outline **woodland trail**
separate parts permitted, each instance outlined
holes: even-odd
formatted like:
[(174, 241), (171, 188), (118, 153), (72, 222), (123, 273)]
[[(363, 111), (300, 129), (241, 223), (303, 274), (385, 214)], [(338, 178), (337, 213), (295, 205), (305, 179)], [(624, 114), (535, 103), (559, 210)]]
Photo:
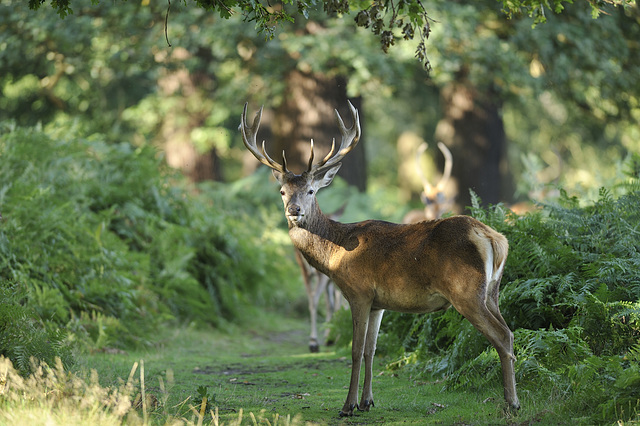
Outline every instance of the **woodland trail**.
[[(349, 418), (337, 417), (347, 392), (352, 358), (348, 350), (337, 351), (323, 346), (320, 353), (309, 353), (307, 345), (308, 322), (298, 319), (275, 318), (269, 321), (257, 321), (246, 327), (231, 326), (226, 332), (190, 328), (167, 330), (161, 342), (153, 348), (133, 353), (95, 354), (85, 359), (86, 367), (96, 369), (103, 385), (127, 379), (134, 363), (144, 361), (146, 394), (152, 397), (150, 419), (157, 424), (165, 424), (167, 417), (187, 418), (201, 406), (203, 396), (207, 398), (207, 413), (218, 410), (220, 422), (232, 425), (240, 416), (252, 425), (251, 414), (271, 423), (289, 418), (292, 423), (332, 425), (403, 424), (507, 424), (496, 401), (501, 401), (500, 388), (472, 393), (443, 391), (442, 383), (415, 380), (407, 369), (393, 370), (386, 369), (387, 360), (377, 357), (374, 364), (374, 392), (376, 404), (369, 412), (360, 412)], [(212, 422), (209, 415), (204, 422)]]

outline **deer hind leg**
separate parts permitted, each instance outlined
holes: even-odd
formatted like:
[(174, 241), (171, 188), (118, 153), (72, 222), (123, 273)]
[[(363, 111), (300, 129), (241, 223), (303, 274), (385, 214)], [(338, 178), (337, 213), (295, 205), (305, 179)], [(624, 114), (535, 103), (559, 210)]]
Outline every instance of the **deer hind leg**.
[(359, 410), (364, 411), (369, 411), (370, 407), (374, 405), (372, 387), (373, 365), (373, 360), (375, 353), (378, 334), (384, 310), (371, 310), (369, 317), (369, 321), (367, 331), (364, 351), (365, 375), (361, 401), (359, 405)]
[(501, 361), (504, 387), (505, 391), (505, 398), (512, 408), (516, 410), (520, 408), (516, 391), (515, 374), (515, 363), (516, 359), (513, 350), (514, 339), (513, 334), (501, 314), (499, 307), (499, 287), (501, 279), (501, 272), (497, 278), (490, 283), (487, 290), (486, 304), (487, 308), (497, 321), (502, 325), (503, 329), (507, 330), (508, 341), (506, 345), (508, 350), (509, 356), (505, 359), (501, 356)]
[(336, 299), (334, 291), (334, 284), (330, 281), (328, 277), (325, 276), (327, 280), (327, 284), (325, 288), (326, 306), (326, 320), (327, 322), (331, 321), (333, 314), (335, 311), (336, 303)]
[(513, 335), (499, 311), (497, 301), (497, 296), (494, 298), (491, 294), (477, 295), (478, 297), (469, 297), (464, 300), (458, 300), (457, 303), (453, 303), (454, 307), (478, 329), (489, 341), (494, 347), (498, 353), (500, 359), (502, 372), (504, 392), (505, 399), (512, 408), (517, 410), (520, 406), (516, 392), (515, 371), (515, 358), (513, 352)]
[[(331, 320), (336, 309), (336, 301), (334, 289), (335, 285), (331, 281), (325, 274), (320, 275), (320, 279), (325, 280), (326, 284), (324, 285), (325, 301), (325, 323), (328, 324)], [(333, 343), (328, 340), (330, 330), (326, 326), (324, 332), (324, 337), (325, 345), (329, 346)]]
[(310, 279), (305, 281), (308, 299), (308, 305), (310, 317), (310, 327), (309, 344), (309, 348), (310, 352), (314, 353), (319, 351), (318, 335), (317, 330), (317, 305), (315, 302), (314, 292)]
[(501, 322), (504, 326), (508, 328), (508, 326), (506, 322), (503, 318), (500, 312), (499, 305), (499, 287), (502, 276), (502, 273), (500, 272), (496, 279), (492, 280), (487, 287), (486, 305), (489, 310), (494, 316), (497, 320)]
[(314, 271), (313, 277), (314, 275), (315, 286), (311, 285), (307, 286), (307, 290), (309, 301), (309, 306), (311, 325), (311, 330), (309, 346), (310, 352), (315, 353), (319, 352), (319, 346), (320, 344), (318, 336), (318, 326), (317, 324), (319, 300), (323, 294), (328, 282), (328, 278), (317, 271)]
[(310, 352), (314, 353), (319, 351), (318, 335), (317, 330), (317, 314), (318, 298), (317, 291), (319, 284), (317, 273), (306, 261), (298, 250), (295, 250), (296, 261), (300, 267), (303, 280), (308, 299), (308, 305), (310, 317), (310, 325), (309, 348)]

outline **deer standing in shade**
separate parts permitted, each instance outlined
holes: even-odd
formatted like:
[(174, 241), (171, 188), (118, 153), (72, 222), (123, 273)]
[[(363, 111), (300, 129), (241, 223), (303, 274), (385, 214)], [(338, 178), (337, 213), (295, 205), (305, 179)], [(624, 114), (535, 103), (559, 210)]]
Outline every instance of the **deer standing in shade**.
[(423, 142), (416, 151), (415, 164), (415, 168), (421, 180), (423, 187), (420, 197), (424, 205), (424, 209), (417, 209), (409, 211), (404, 217), (402, 223), (407, 224), (428, 220), (440, 219), (442, 215), (453, 207), (453, 197), (448, 197), (445, 193), (445, 188), (450, 178), (453, 162), (453, 158), (451, 153), (444, 143), (439, 142), (438, 147), (442, 153), (445, 159), (445, 164), (443, 174), (441, 178), (434, 187), (425, 176), (421, 168), (420, 159), (422, 155), (426, 150), (428, 145)]
[[(294, 248), (296, 261), (300, 267), (308, 299), (308, 304), (310, 316), (310, 327), (309, 348), (310, 352), (315, 353), (319, 352), (320, 343), (318, 333), (318, 307), (321, 297), (325, 295), (325, 319), (328, 323), (332, 318), (334, 313), (342, 307), (342, 295), (340, 291), (328, 277), (317, 270), (309, 264), (300, 251)], [(329, 216), (332, 220), (336, 220), (340, 217), (346, 205)]]
[[(353, 124), (348, 129), (336, 110), (336, 117), (342, 138), (337, 152), (334, 143), (329, 153), (318, 163), (314, 164), (313, 139), (307, 170), (298, 176), (288, 170), (284, 153), (280, 164), (267, 155), (264, 140), (260, 148), (255, 142), (263, 109), (257, 113), (251, 126), (247, 120), (247, 104), (241, 116), (241, 131), (244, 144), (259, 161), (271, 168), (279, 184), (292, 243), (312, 266), (332, 279), (341, 290), (351, 308), (353, 331), (351, 378), (347, 398), (340, 412), (340, 416), (351, 416), (356, 409), (367, 411), (374, 405), (372, 388), (373, 360), (380, 323), (385, 309), (410, 313), (424, 313), (447, 309), (452, 306), (473, 324), (497, 350), (501, 362), (505, 400), (514, 409), (519, 408), (514, 372), (513, 335), (500, 313), (498, 305), (499, 286), (508, 251), (508, 242), (504, 236), (475, 219), (467, 216), (454, 216), (449, 218), (412, 224), (397, 224), (375, 220), (345, 224), (331, 220), (321, 212), (315, 193), (330, 184), (340, 167), (342, 158), (351, 151), (360, 138), (359, 112), (349, 103)], [(359, 405), (358, 388), (363, 357), (365, 368), (364, 384)]]

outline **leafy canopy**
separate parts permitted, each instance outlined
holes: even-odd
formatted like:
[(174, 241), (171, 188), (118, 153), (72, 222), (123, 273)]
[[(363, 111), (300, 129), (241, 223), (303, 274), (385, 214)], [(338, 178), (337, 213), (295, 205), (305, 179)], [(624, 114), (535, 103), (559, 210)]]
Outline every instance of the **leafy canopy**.
[[(431, 31), (431, 20), (425, 7), (420, 0), (375, 0), (371, 1), (353, 0), (324, 0), (322, 4), (323, 11), (330, 16), (343, 16), (349, 14), (352, 10), (357, 11), (354, 21), (357, 26), (367, 28), (379, 37), (382, 49), (386, 52), (398, 40), (413, 40), (416, 34), (421, 38), (416, 49), (416, 56), (428, 71), (431, 67), (427, 54), (426, 43)], [(198, 8), (218, 13), (223, 18), (227, 19), (234, 15), (236, 8), (240, 10), (245, 21), (255, 21), (257, 32), (264, 33), (267, 39), (273, 38), (277, 26), (284, 22), (293, 22), (296, 16), (301, 16), (308, 20), (310, 11), (315, 10), (319, 3), (315, 0), (283, 0), (281, 4), (273, 5), (269, 2), (262, 2), (254, 0), (193, 0)], [(564, 3), (573, 3), (573, 1), (553, 0), (499, 0), (502, 4), (504, 13), (511, 18), (525, 13), (534, 19), (534, 24), (546, 22), (546, 7), (553, 13), (561, 13), (565, 8)], [(595, 19), (602, 13), (601, 6), (608, 3), (618, 6), (634, 5), (636, 0), (602, 0), (588, 2), (591, 7), (592, 15)], [(71, 0), (51, 0), (51, 5), (62, 19), (73, 13)], [(46, 0), (29, 0), (29, 7), (36, 11)], [(168, 21), (171, 1), (167, 0), (167, 11), (165, 25)], [(143, 0), (142, 4), (148, 4), (149, 0)], [(92, 0), (96, 5), (100, 0)], [(183, 0), (186, 6), (188, 0)]]

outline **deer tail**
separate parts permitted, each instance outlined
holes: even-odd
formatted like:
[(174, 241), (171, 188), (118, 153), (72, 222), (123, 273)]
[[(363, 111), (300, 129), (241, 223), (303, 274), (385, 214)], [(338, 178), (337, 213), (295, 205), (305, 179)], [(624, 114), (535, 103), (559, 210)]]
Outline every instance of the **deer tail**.
[(505, 264), (508, 253), (508, 240), (501, 234), (495, 231), (495, 234), (490, 236), (491, 243), (493, 252), (493, 276), (500, 275)]

